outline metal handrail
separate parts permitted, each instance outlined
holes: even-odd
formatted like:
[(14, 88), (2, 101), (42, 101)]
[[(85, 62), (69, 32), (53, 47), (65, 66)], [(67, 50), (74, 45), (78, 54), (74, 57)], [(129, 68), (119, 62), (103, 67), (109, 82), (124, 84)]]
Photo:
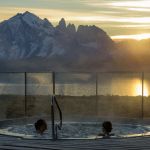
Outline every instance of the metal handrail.
[[(58, 138), (57, 135), (57, 129), (61, 130), (62, 126), (62, 112), (57, 101), (55, 96), (52, 96), (51, 103), (51, 114), (52, 128), (52, 139), (56, 140)], [(55, 125), (55, 109), (54, 105), (55, 103), (59, 112), (60, 121), (58, 125), (57, 122)]]

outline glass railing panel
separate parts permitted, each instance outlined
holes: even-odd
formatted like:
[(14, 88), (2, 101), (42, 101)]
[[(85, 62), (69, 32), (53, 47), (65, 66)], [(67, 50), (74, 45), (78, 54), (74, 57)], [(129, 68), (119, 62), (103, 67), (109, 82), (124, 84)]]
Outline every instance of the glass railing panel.
[(142, 78), (144, 78), (143, 87), (143, 114), (144, 118), (150, 118), (150, 73), (144, 73), (144, 77)]
[(97, 107), (98, 111), (98, 115), (99, 117), (110, 118), (141, 118), (142, 116), (142, 74), (140, 73), (102, 73), (98, 75), (98, 99), (97, 97), (98, 103)]
[(25, 87), (24, 82), (24, 73), (0, 73), (0, 120), (16, 118), (19, 118), (24, 117), (25, 113), (25, 109), (24, 104), (25, 100), (24, 95), (25, 94), (24, 91)]
[(27, 116), (39, 116), (37, 117), (43, 116), (50, 115), (51, 109), (51, 96), (53, 92), (53, 86), (52, 77), (52, 73), (27, 73), (27, 82), (26, 80), (27, 86), (27, 93), (26, 91), (27, 97)]
[(87, 121), (96, 117), (96, 109), (95, 111), (96, 103), (96, 91), (95, 74), (81, 73), (57, 73), (55, 77), (55, 86), (57, 99), (59, 103), (63, 113), (63, 119), (66, 120), (72, 121), (87, 120)]

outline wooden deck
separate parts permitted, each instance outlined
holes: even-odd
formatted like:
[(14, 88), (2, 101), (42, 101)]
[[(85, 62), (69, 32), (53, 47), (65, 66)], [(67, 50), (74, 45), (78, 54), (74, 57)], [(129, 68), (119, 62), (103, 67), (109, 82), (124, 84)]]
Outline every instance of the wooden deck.
[(107, 139), (89, 140), (59, 140), (55, 141), (49, 140), (33, 140), (18, 138), (0, 135), (0, 150), (150, 150), (150, 137), (139, 137), (129, 138), (111, 139)]

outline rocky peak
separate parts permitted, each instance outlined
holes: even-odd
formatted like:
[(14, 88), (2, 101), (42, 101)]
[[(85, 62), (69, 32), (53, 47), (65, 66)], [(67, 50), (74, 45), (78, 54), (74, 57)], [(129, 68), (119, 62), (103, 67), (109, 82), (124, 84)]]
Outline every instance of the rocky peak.
[(56, 29), (60, 31), (66, 31), (66, 23), (64, 18), (62, 18), (59, 22), (58, 26), (56, 26)]
[(92, 26), (85, 25), (81, 25), (78, 27), (77, 34), (77, 35), (79, 39), (80, 40), (84, 42), (84, 41), (89, 42), (95, 42), (95, 41), (103, 39), (103, 40), (109, 38), (109, 36), (102, 30), (94, 25)]
[(33, 25), (37, 26), (43, 24), (43, 20), (38, 17), (35, 15), (27, 11), (26, 12), (22, 14), (22, 18), (28, 25), (35, 26)]
[(102, 34), (106, 34), (104, 31), (94, 25), (92, 26), (84, 25), (80, 25), (78, 28), (77, 33), (83, 34), (81, 33), (86, 34), (84, 33), (89, 34), (93, 33), (91, 34), (97, 34), (101, 33)]
[(43, 22), (44, 20), (44, 25), (45, 27), (49, 27), (54, 28), (51, 22), (49, 22), (49, 20), (45, 18), (44, 18)]
[(68, 32), (72, 34), (76, 33), (76, 29), (74, 24), (70, 24), (70, 22), (67, 27)]

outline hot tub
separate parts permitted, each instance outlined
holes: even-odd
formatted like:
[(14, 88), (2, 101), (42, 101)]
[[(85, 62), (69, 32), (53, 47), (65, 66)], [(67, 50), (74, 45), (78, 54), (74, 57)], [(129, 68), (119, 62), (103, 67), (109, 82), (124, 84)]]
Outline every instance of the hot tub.
[[(17, 121), (13, 121), (13, 123), (10, 121), (4, 121), (0, 123), (1, 125), (0, 130), (0, 134), (11, 136), (19, 137), (23, 138), (34, 139), (52, 139), (52, 135), (51, 122), (49, 121), (47, 121), (48, 126), (48, 130), (45, 131), (43, 135), (38, 134), (35, 129), (34, 127), (34, 123), (33, 121), (29, 121), (26, 119), (25, 121), (21, 121), (21, 123), (20, 123)], [(102, 132), (102, 126), (101, 128), (102, 121), (92, 122), (72, 122), (66, 121), (68, 122), (63, 122), (62, 129), (63, 130), (58, 130), (58, 139), (95, 139), (97, 136), (97, 134)], [(132, 123), (120, 123), (112, 122), (113, 126), (112, 134), (113, 132), (114, 134), (115, 135), (111, 137), (114, 138), (123, 138), (130, 137), (141, 136), (150, 135), (150, 125), (146, 124)], [(103, 137), (98, 137), (101, 138)]]

